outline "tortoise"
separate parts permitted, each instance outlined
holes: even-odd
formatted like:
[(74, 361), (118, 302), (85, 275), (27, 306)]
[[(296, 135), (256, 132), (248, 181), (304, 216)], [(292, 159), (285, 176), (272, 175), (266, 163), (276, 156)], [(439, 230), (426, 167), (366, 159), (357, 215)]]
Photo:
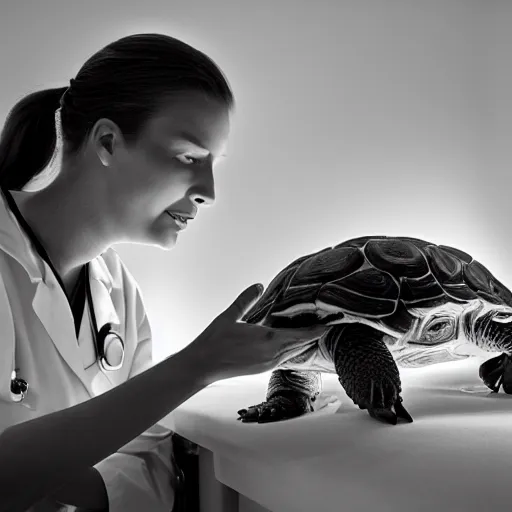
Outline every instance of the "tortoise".
[(241, 321), (278, 328), (301, 327), (322, 324), (328, 328), (318, 340), (294, 354), (271, 372), (265, 402), (238, 411), (240, 421), (264, 423), (294, 418), (313, 411), (313, 402), (322, 389), (321, 372), (336, 373), (350, 400), (377, 420), (396, 425), (399, 420), (414, 421), (403, 405), (399, 367), (420, 367), (495, 352), (502, 353), (484, 362), (479, 368), (479, 376), (488, 388), (497, 393), (502, 385), (505, 393), (512, 394), (512, 293), (480, 263), (459, 249), (414, 238), (397, 236), (367, 236), (352, 239), (295, 260), (275, 277), (259, 299), (242, 317)]

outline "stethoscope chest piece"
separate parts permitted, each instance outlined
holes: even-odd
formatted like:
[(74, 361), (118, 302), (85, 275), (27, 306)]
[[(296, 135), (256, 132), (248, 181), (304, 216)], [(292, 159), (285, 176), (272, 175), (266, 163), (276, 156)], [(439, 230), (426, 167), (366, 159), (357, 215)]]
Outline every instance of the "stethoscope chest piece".
[(124, 349), (124, 343), (120, 335), (112, 329), (111, 324), (107, 323), (100, 330), (98, 334), (98, 342), (99, 362), (103, 369), (109, 371), (120, 369), (123, 365), (125, 352)]
[(16, 377), (17, 371), (19, 369), (14, 369), (11, 374), (11, 383), (10, 387), (11, 393), (11, 397), (14, 402), (21, 402), (25, 397), (28, 391), (29, 385), (24, 379)]

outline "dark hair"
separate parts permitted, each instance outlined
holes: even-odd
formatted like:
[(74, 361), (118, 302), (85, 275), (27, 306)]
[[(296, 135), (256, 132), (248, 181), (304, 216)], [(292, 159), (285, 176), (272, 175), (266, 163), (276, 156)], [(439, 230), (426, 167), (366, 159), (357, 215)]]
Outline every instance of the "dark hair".
[(66, 143), (66, 151), (73, 154), (80, 148), (97, 120), (101, 118), (108, 118), (117, 124), (129, 143), (135, 141), (148, 119), (158, 110), (165, 98), (175, 92), (200, 91), (222, 102), (231, 110), (234, 105), (234, 97), (226, 77), (213, 61), (202, 52), (179, 40), (163, 34), (135, 34), (117, 40), (106, 46), (87, 60), (69, 86), (35, 92), (24, 97), (14, 106), (8, 115), (0, 137), (0, 190), (19, 190), (47, 166), (54, 151), (56, 139), (54, 114), (61, 105), (62, 133)]

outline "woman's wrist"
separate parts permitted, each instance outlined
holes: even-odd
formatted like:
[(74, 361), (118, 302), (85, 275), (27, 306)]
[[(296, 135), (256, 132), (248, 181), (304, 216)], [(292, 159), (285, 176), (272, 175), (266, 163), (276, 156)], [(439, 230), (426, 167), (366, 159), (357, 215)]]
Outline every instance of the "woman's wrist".
[(195, 341), (185, 347), (180, 351), (169, 357), (175, 358), (174, 362), (179, 364), (180, 367), (187, 368), (189, 372), (189, 376), (196, 386), (198, 391), (218, 380), (217, 374), (217, 370), (215, 366), (215, 361), (210, 358), (209, 359), (201, 355), (200, 351), (196, 348), (197, 346)]

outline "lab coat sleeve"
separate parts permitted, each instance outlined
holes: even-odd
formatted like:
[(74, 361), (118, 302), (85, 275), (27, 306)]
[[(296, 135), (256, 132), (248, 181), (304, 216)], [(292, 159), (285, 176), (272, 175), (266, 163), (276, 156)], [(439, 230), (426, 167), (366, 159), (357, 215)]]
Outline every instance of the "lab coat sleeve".
[[(173, 457), (172, 432), (158, 423), (94, 466), (102, 477), (108, 494), (109, 512), (138, 512), (142, 511), (163, 512), (171, 512), (175, 500), (176, 478), (177, 472)], [(141, 317), (139, 324), (139, 339), (130, 372), (130, 378), (152, 367), (152, 342), (150, 326), (139, 294), (137, 294), (137, 310)]]

